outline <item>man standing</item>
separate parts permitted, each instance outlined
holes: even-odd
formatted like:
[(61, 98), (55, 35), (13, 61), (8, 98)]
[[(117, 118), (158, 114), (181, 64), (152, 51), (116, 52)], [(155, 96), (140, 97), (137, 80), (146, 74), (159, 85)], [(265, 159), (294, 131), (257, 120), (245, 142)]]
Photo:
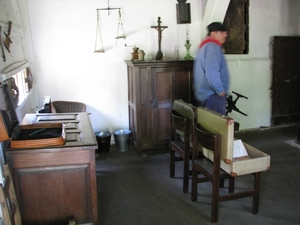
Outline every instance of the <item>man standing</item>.
[(225, 42), (228, 35), (227, 30), (222, 23), (217, 22), (213, 22), (207, 26), (208, 31), (208, 35), (203, 41), (200, 45), (197, 52), (197, 56), (194, 62), (194, 72), (193, 76), (194, 82), (193, 86), (194, 92), (195, 97), (198, 102), (198, 106), (202, 106), (217, 112), (223, 115), (227, 114), (226, 113), (226, 94), (228, 90), (229, 86), (229, 75), (224, 55), (222, 50), (222, 46)]

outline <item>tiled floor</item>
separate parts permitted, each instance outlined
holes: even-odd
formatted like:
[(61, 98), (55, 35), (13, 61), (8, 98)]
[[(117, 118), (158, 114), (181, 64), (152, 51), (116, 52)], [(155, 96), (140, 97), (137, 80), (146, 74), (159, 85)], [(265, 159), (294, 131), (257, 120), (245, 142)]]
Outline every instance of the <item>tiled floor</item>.
[[(190, 202), (190, 191), (186, 195), (182, 191), (182, 162), (176, 162), (176, 178), (169, 178), (169, 154), (162, 151), (158, 154), (147, 154), (146, 150), (143, 157), (138, 157), (135, 150), (132, 146), (128, 152), (118, 152), (113, 144), (109, 153), (102, 153), (97, 156), (97, 173), (99, 225), (158, 225), (162, 224), (171, 225), (195, 225), (199, 224), (203, 225), (210, 224), (210, 199), (211, 187), (209, 183), (199, 185), (198, 202)], [(262, 174), (260, 198), (259, 213), (255, 215), (251, 214), (252, 198), (246, 198), (220, 203), (219, 212), (219, 225), (245, 225), (250, 224), (267, 225), (300, 224), (300, 181), (298, 172), (300, 171), (300, 145), (296, 144), (297, 127), (282, 127), (278, 128), (241, 132), (235, 135), (239, 138), (271, 156), (271, 169)], [(242, 189), (252, 184), (252, 174), (236, 178), (236, 189)]]

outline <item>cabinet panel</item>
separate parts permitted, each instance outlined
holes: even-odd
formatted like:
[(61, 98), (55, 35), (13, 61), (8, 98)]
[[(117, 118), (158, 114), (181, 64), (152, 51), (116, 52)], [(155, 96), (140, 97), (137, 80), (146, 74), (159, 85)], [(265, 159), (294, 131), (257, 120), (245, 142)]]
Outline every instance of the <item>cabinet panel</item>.
[(169, 112), (172, 107), (172, 93), (173, 87), (174, 73), (177, 68), (171, 67), (165, 68), (152, 68), (152, 77), (153, 95), (155, 100), (156, 98), (157, 104), (153, 109), (153, 119), (152, 117), (154, 137), (153, 144), (157, 146), (166, 147), (168, 146), (169, 130)]
[(189, 84), (192, 84), (192, 73), (189, 71), (177, 71), (174, 73), (173, 84), (173, 98), (171, 99), (181, 99), (187, 102), (192, 102), (192, 94), (193, 96), (192, 90), (192, 86)]
[(140, 131), (142, 135), (141, 136), (141, 145), (146, 147), (150, 145), (152, 141), (151, 140), (151, 126), (150, 121), (152, 121), (151, 118), (151, 114), (150, 110), (146, 109), (142, 109), (140, 112), (141, 116), (141, 127)]
[(137, 128), (136, 115), (135, 108), (131, 106), (133, 105), (131, 104), (130, 103), (128, 107), (129, 113), (129, 126), (132, 132), (132, 136), (134, 140), (138, 137), (136, 135), (137, 133)]
[(169, 104), (171, 101), (171, 91), (172, 87), (171, 86), (172, 74), (170, 71), (164, 72), (164, 69), (161, 73), (160, 69), (154, 69), (153, 72), (153, 96), (156, 100), (158, 105), (157, 107), (159, 107), (159, 105), (162, 105), (163, 108), (165, 104)]
[(133, 88), (128, 89), (128, 100), (131, 102), (135, 102), (135, 99), (134, 99), (136, 95), (135, 94), (135, 89), (133, 87), (135, 87), (134, 83), (132, 82), (134, 82), (134, 78), (133, 76), (134, 72), (132, 71), (133, 69), (132, 67), (128, 67), (128, 87), (132, 87)]
[(148, 84), (149, 82), (149, 76), (151, 76), (147, 74), (147, 71), (145, 67), (141, 67), (143, 68), (140, 68), (139, 81), (140, 81), (138, 86), (140, 95), (139, 94), (140, 99), (140, 103), (143, 107), (147, 107), (147, 106), (151, 100), (151, 90)]
[(169, 137), (170, 129), (169, 130), (170, 124), (170, 118), (169, 120), (170, 114), (169, 115), (171, 108), (169, 107), (165, 108), (159, 108), (156, 110), (154, 110), (155, 114), (154, 123), (154, 130), (157, 135), (156, 138), (156, 143), (159, 145), (163, 145), (168, 146)]
[[(80, 165), (76, 166), (71, 166), (40, 168), (27, 168), (14, 170), (17, 184), (17, 192), (20, 197), (19, 201), (22, 214), (22, 220), (26, 222), (26, 224), (59, 224), (63, 221), (67, 222), (69, 219), (74, 218), (81, 221), (88, 221), (91, 217), (88, 210), (90, 201), (88, 194), (89, 187), (87, 185), (88, 165)], [(42, 200), (45, 203), (41, 204), (36, 204)], [(64, 188), (61, 187), (63, 183)], [(86, 193), (83, 195), (79, 193)], [(79, 183), (83, 185), (78, 185)]]

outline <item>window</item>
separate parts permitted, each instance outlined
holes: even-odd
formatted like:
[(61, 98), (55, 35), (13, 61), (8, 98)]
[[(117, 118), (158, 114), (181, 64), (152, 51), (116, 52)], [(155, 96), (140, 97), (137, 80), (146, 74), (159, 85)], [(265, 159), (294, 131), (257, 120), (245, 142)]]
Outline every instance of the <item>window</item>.
[[(14, 78), (16, 86), (17, 86), (18, 90), (19, 98), (18, 105), (22, 104), (22, 103), (26, 98), (30, 89), (29, 86), (28, 82), (26, 81), (28, 76), (27, 75), (27, 69), (23, 69), (23, 70), (16, 74), (12, 76)], [(14, 94), (17, 94), (17, 90), (14, 90)]]
[(32, 76), (30, 72), (29, 68), (24, 68), (26, 69), (23, 69), (19, 72), (11, 76), (12, 77), (4, 81), (7, 83), (10, 93), (15, 105), (21, 105), (28, 95), (29, 92), (32, 87)]

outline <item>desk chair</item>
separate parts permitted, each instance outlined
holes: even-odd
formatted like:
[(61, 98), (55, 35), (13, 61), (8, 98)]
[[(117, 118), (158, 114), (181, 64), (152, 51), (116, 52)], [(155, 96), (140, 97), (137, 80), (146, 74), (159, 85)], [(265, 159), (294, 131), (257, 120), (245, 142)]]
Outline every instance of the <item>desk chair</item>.
[(86, 106), (84, 103), (71, 101), (52, 101), (51, 104), (51, 113), (64, 113), (81, 112), (86, 112)]
[[(258, 213), (258, 209), (259, 195), (261, 172), (253, 173), (254, 177), (254, 188), (249, 190), (242, 191), (234, 193), (234, 184), (235, 178), (228, 173), (224, 171), (220, 168), (221, 158), (221, 134), (215, 134), (205, 131), (198, 123), (194, 126), (193, 135), (193, 149), (194, 153), (198, 151), (199, 146), (206, 149), (213, 151), (213, 162), (206, 158), (197, 159), (195, 154), (193, 154), (192, 167), (192, 188), (191, 201), (197, 201), (198, 189), (198, 183), (205, 182), (212, 182), (212, 201), (211, 218), (211, 222), (218, 222), (218, 214), (219, 202), (236, 199), (239, 198), (253, 196), (252, 211), (253, 215), (254, 214)], [(224, 179), (229, 177), (229, 193), (224, 195), (220, 196), (220, 179)], [(199, 173), (203, 175), (202, 177), (198, 177)]]
[(173, 109), (170, 113), (170, 177), (175, 177), (175, 161), (183, 161), (184, 166), (183, 171), (183, 192), (186, 193), (188, 192), (189, 180), (189, 176), (191, 173), (189, 161), (191, 160), (191, 156), (192, 152), (191, 145), (192, 129), (195, 119), (195, 112), (196, 108), (194, 106), (179, 99), (174, 101)]

